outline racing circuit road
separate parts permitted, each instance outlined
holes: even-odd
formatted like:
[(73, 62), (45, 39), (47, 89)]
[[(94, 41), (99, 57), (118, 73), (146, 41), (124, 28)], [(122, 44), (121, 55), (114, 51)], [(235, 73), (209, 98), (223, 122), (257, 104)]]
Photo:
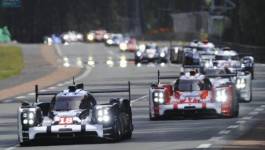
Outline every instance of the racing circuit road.
[[(81, 81), (88, 85), (87, 89), (112, 88), (125, 87), (129, 79), (132, 83), (132, 95), (133, 121), (135, 129), (131, 140), (122, 141), (117, 143), (105, 143), (89, 142), (89, 139), (85, 142), (80, 142), (73, 140), (61, 143), (57, 142), (50, 142), (43, 144), (30, 147), (19, 147), (17, 141), (16, 128), (16, 112), (19, 105), (16, 98), (12, 101), (0, 103), (0, 149), (12, 150), (13, 149), (29, 149), (40, 150), (45, 149), (68, 150), (77, 149), (81, 150), (98, 149), (106, 149), (111, 150), (124, 149), (128, 150), (143, 149), (155, 150), (174, 149), (218, 148), (222, 145), (238, 137), (249, 129), (250, 126), (255, 125), (255, 121), (259, 119), (264, 119), (265, 111), (265, 97), (264, 93), (265, 89), (265, 66), (258, 64), (256, 66), (256, 78), (253, 82), (253, 103), (240, 103), (240, 114), (238, 118), (224, 119), (213, 117), (191, 117), (168, 120), (156, 121), (149, 121), (148, 114), (148, 102), (146, 96), (148, 93), (148, 84), (156, 81), (156, 75), (157, 69), (160, 69), (162, 75), (177, 74), (181, 68), (177, 65), (167, 64), (165, 66), (147, 65), (136, 67), (131, 60), (134, 54), (126, 53), (122, 53), (116, 48), (108, 48), (101, 44), (91, 44), (77, 43), (67, 46), (57, 46), (58, 54), (62, 57), (62, 65), (69, 66), (77, 66), (85, 68), (83, 72), (76, 80)], [(65, 82), (56, 84), (48, 89), (57, 90), (62, 89), (71, 83), (69, 80)], [(114, 94), (112, 95), (99, 95), (98, 98), (104, 100), (112, 97), (127, 96), (124, 94)], [(95, 60), (95, 67), (87, 67), (88, 57), (93, 57), (89, 60)], [(29, 99), (31, 94), (24, 95)], [(115, 64), (110, 68), (111, 61)], [(109, 66), (105, 63), (109, 59)], [(126, 56), (127, 63), (123, 60)]]

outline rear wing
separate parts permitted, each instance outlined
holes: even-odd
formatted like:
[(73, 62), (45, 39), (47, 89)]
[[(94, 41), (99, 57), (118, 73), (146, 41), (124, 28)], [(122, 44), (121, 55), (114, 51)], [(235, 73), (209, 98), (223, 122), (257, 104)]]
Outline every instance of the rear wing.
[[(110, 89), (101, 89), (87, 90), (85, 89), (87, 91), (90, 93), (96, 94), (100, 93), (104, 94), (102, 93), (127, 93), (128, 91), (128, 97), (130, 102), (131, 100), (131, 84), (129, 80), (128, 82), (128, 88), (124, 88)], [(41, 96), (50, 95), (54, 95), (54, 96), (63, 91), (55, 91), (39, 92), (39, 90), (38, 85), (35, 85), (35, 101), (37, 104), (38, 100), (38, 97)], [(73, 90), (75, 91), (76, 89), (80, 89), (84, 90), (84, 85), (85, 84), (79, 84), (75, 85), (75, 83), (73, 86), (69, 86), (68, 89), (73, 91)]]
[(230, 78), (235, 77), (238, 75), (236, 73), (232, 73), (230, 74), (216, 75), (206, 75), (206, 77), (211, 78), (215, 78), (219, 77), (224, 78)]

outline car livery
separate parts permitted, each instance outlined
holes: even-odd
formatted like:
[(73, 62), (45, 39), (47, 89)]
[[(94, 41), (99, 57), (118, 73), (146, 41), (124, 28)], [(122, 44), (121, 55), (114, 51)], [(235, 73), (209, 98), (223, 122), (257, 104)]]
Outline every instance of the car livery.
[[(149, 94), (149, 112), (150, 120), (154, 120), (158, 119), (162, 117), (175, 116), (179, 116), (187, 113), (193, 115), (196, 113), (212, 113), (220, 115), (224, 117), (238, 117), (239, 107), (234, 84), (229, 79), (225, 78), (216, 79), (212, 81), (207, 77), (199, 73), (192, 71), (186, 73), (182, 75), (172, 84), (163, 84), (158, 81), (158, 84), (154, 84), (150, 87)], [(158, 78), (163, 78), (160, 75), (158, 74)]]
[[(131, 138), (133, 129), (130, 102), (130, 83), (128, 89), (112, 90), (95, 90), (87, 91), (83, 89), (84, 85), (80, 84), (75, 86), (69, 86), (69, 88), (60, 92), (54, 92), (38, 93), (38, 86), (36, 86), (36, 102), (32, 104), (24, 103), (18, 109), (18, 137), (20, 145), (25, 145), (30, 144), (36, 140), (39, 140), (49, 138), (61, 139), (79, 137), (85, 138), (90, 137), (95, 137), (109, 139), (115, 141), (128, 138)], [(104, 104), (98, 104), (92, 93), (111, 93), (114, 92), (129, 92), (129, 99), (111, 98), (109, 102)], [(51, 102), (40, 102), (38, 97), (42, 95), (53, 95)]]

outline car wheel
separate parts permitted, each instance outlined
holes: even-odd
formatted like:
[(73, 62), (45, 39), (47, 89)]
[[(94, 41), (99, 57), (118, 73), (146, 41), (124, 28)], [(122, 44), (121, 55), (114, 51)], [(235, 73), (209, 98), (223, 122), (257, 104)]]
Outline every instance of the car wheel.
[(120, 120), (121, 119), (117, 118), (114, 123), (112, 129), (113, 130), (111, 140), (112, 142), (116, 142), (120, 140), (121, 138), (122, 133)]

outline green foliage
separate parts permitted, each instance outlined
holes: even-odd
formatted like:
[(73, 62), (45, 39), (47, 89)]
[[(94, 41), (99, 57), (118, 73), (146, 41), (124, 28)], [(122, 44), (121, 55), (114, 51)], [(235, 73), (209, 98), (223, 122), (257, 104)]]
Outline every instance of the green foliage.
[(20, 74), (21, 70), (23, 69), (24, 65), (21, 49), (21, 48), (14, 46), (1, 46), (0, 44), (0, 80), (3, 79), (16, 75)]

